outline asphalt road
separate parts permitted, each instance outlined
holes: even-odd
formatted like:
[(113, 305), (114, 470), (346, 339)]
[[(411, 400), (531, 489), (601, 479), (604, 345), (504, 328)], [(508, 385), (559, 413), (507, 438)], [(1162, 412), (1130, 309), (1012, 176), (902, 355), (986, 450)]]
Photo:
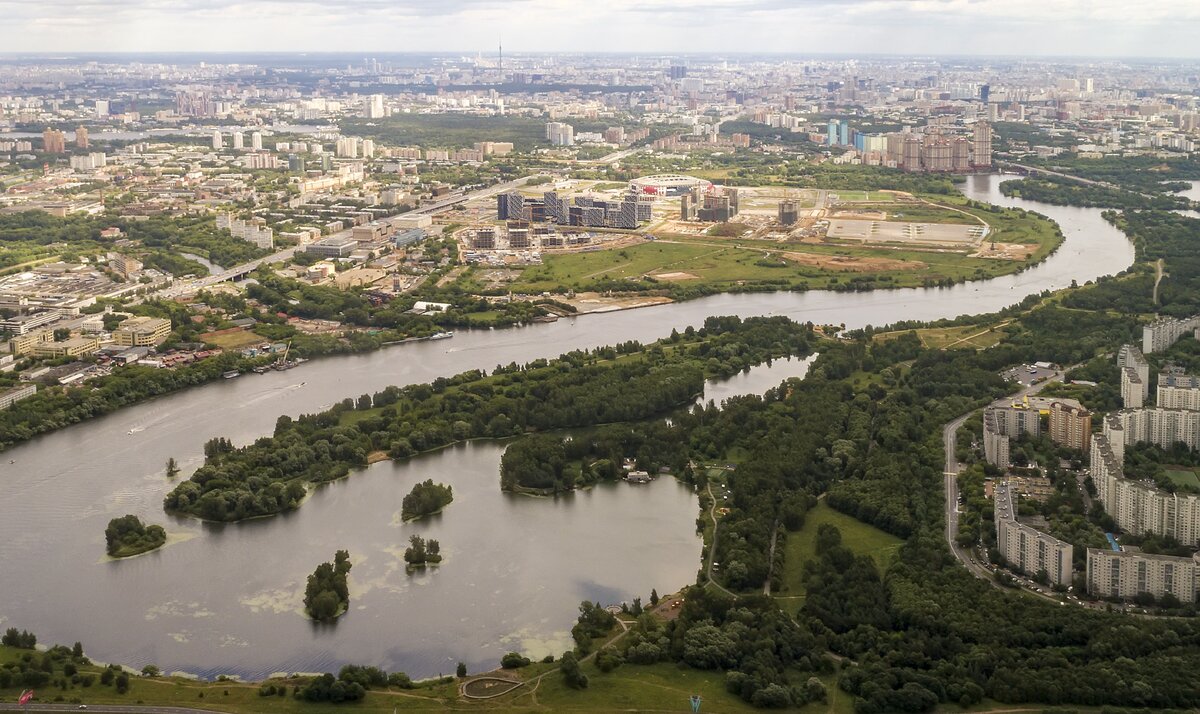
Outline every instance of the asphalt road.
[[(976, 560), (970, 551), (959, 546), (956, 540), (959, 517), (959, 496), (956, 477), (961, 467), (956, 456), (956, 432), (974, 411), (958, 417), (944, 426), (943, 433), (944, 455), (945, 462), (944, 473), (946, 540), (955, 558), (970, 572), (977, 577), (991, 582), (998, 587), (1003, 587), (995, 582), (993, 573), (978, 560)], [(1006, 399), (1015, 399), (1036, 394), (1051, 383), (1063, 381), (1065, 374), (1074, 367), (1069, 367), (1055, 373), (1043, 382), (1025, 387)], [(1041, 596), (1054, 601), (1058, 599), (1043, 594)]]

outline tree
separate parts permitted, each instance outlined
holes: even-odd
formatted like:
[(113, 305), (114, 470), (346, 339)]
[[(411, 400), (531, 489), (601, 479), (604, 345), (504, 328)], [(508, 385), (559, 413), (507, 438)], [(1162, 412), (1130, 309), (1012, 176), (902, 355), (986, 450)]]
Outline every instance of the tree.
[(657, 590), (652, 588), (649, 601), (650, 601), (652, 607), (658, 605), (659, 601), (659, 596), (656, 591)]
[(174, 457), (169, 457), (166, 463), (166, 477), (169, 479), (173, 479), (177, 477), (180, 472), (180, 469), (176, 460)]
[(456, 669), (456, 676), (459, 678), (463, 678), (467, 676), (467, 667), (465, 663), (461, 661), (458, 661)]
[(305, 609), (309, 616), (318, 621), (330, 621), (344, 613), (348, 608), (349, 601), (347, 576), (352, 567), (348, 552), (344, 550), (337, 550), (333, 563), (327, 562), (319, 564), (313, 574), (308, 577), (304, 599)]
[(563, 654), (560, 661), (560, 669), (563, 675), (565, 684), (570, 687), (576, 689), (582, 689), (587, 688), (589, 682), (588, 677), (581, 671), (575, 652), (569, 651)]

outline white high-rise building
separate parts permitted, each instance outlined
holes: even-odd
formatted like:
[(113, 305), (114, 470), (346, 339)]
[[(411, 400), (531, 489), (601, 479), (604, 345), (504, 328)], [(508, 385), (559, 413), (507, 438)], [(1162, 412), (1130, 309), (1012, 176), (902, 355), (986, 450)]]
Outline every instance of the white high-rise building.
[(566, 123), (560, 122), (548, 122), (545, 127), (545, 137), (553, 146), (570, 146), (574, 144), (574, 130), (572, 126)]
[(385, 116), (384, 99), (383, 95), (379, 94), (372, 94), (366, 100), (364, 110), (364, 117), (373, 119), (376, 118), (381, 118)]
[(256, 151), (262, 150), (263, 146), (263, 138), (261, 132), (256, 131), (251, 134), (251, 148)]
[(212, 137), (212, 148), (215, 150), (219, 150), (223, 148), (223, 140), (222, 133), (218, 130), (214, 130)]
[(242, 132), (238, 131), (233, 133), (232, 138), (232, 148), (236, 150), (240, 150), (244, 149), (244, 135)]
[(373, 158), (375, 151), (375, 146), (373, 141), (369, 139), (363, 140), (361, 145), (362, 155), (365, 158)]
[(101, 118), (109, 116), (110, 110), (110, 104), (108, 100), (95, 100), (95, 110), (97, 118)]

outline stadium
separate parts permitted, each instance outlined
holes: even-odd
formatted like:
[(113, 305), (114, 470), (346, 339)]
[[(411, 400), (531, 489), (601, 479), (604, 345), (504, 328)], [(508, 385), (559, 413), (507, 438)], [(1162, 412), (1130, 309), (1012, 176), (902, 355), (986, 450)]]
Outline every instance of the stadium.
[(630, 189), (640, 192), (660, 196), (677, 196), (687, 192), (696, 187), (706, 190), (710, 189), (712, 185), (709, 181), (689, 176), (674, 174), (658, 174), (635, 179), (630, 182)]

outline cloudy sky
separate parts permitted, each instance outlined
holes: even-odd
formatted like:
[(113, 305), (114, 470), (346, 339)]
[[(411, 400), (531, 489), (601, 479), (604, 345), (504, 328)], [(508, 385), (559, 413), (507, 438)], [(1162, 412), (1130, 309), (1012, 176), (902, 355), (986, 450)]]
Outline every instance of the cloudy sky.
[(473, 51), (494, 48), (500, 35), (508, 51), (737, 52), (960, 54), (1200, 57), (1200, 0), (750, 0), (308, 0), (0, 0), (0, 52), (167, 51)]

